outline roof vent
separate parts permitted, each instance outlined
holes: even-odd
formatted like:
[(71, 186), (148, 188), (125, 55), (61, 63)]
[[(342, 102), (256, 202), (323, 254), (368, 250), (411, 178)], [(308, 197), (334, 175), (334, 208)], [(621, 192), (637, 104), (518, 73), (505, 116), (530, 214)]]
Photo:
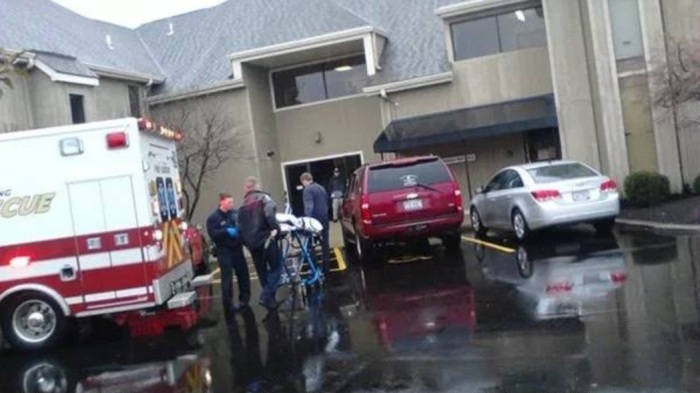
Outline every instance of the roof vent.
[(114, 49), (111, 36), (108, 34), (106, 34), (105, 38), (106, 44), (108, 48), (113, 50)]
[(168, 36), (170, 36), (174, 34), (175, 33), (174, 30), (174, 26), (172, 22), (169, 22), (169, 31), (167, 33)]

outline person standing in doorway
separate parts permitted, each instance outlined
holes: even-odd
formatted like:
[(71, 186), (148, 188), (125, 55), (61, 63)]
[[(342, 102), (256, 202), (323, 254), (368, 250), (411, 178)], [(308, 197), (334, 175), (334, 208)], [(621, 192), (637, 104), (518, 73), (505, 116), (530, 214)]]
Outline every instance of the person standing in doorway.
[[(236, 227), (236, 211), (233, 207), (234, 203), (233, 197), (226, 193), (221, 193), (219, 197), (219, 206), (209, 217), (206, 222), (208, 234), (216, 246), (218, 263), (221, 273), (221, 286), (222, 300), (225, 312), (230, 313), (248, 306), (250, 298), (250, 284), (248, 267), (241, 243), (238, 237), (238, 231)], [(239, 307), (233, 305), (233, 271), (235, 271), (239, 288)]]
[(342, 203), (346, 190), (346, 183), (345, 179), (341, 176), (339, 168), (335, 168), (333, 175), (329, 183), (329, 191), (331, 194), (333, 222), (338, 222), (339, 218), (339, 214)]
[(322, 254), (323, 262), (323, 272), (326, 277), (329, 271), (330, 257), (329, 234), (329, 212), (328, 203), (329, 197), (326, 189), (322, 186), (314, 182), (312, 174), (307, 171), (301, 175), (300, 180), (304, 186), (303, 195), (303, 201), (306, 216), (311, 217), (317, 220), (322, 224), (323, 228), (321, 235)]
[(249, 177), (246, 181), (244, 186), (246, 194), (243, 203), (238, 211), (237, 224), (242, 241), (251, 253), (262, 288), (260, 303), (269, 310), (277, 309), (278, 304), (275, 298), (281, 275), (281, 257), (277, 240), (277, 235), (280, 231), (280, 227), (276, 217), (277, 204), (269, 194), (261, 191), (257, 178)]

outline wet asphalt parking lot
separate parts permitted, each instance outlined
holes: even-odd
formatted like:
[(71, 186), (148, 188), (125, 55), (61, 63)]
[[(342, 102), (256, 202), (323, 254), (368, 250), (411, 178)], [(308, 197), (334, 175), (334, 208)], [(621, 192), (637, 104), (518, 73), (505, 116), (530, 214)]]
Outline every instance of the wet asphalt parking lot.
[(270, 313), (256, 305), (227, 319), (222, 313), (218, 285), (213, 288), (214, 309), (196, 330), (143, 339), (129, 339), (108, 323), (99, 322), (82, 328), (82, 334), (62, 347), (41, 353), (21, 354), (6, 350), (0, 357), (0, 392), (407, 392), (700, 392), (700, 238), (687, 235), (662, 235), (641, 231), (618, 231), (612, 236), (599, 236), (586, 227), (549, 231), (522, 245), (499, 235), (477, 240), (467, 232), (460, 252), (449, 254), (439, 243), (427, 248), (387, 247), (380, 260), (361, 265), (341, 249), (334, 259), (334, 268), (322, 291), (310, 291), (303, 300), (290, 297), (287, 289), (281, 289), (279, 299), (287, 299), (278, 312)]

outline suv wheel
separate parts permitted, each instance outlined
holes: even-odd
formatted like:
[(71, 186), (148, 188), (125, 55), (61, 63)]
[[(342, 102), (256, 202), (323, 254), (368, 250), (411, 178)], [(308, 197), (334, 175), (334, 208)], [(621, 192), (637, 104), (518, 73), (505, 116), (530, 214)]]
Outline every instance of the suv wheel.
[(360, 262), (370, 261), (373, 257), (374, 252), (374, 248), (373, 244), (369, 241), (362, 239), (358, 232), (356, 230), (355, 237), (355, 248), (357, 257)]
[(451, 252), (458, 251), (461, 246), (461, 231), (453, 231), (443, 236), (442, 241), (444, 246), (447, 250)]
[(530, 230), (527, 224), (527, 222), (523, 214), (519, 209), (514, 209), (512, 216), (512, 227), (518, 240), (522, 241), (526, 239), (530, 234)]

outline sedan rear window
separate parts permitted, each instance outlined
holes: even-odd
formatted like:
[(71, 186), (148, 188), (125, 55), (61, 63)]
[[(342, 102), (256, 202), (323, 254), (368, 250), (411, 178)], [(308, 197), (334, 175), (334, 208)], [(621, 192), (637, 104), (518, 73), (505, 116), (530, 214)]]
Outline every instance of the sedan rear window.
[(578, 163), (565, 163), (567, 164), (552, 165), (528, 170), (528, 172), (538, 184), (569, 180), (580, 178), (593, 177), (600, 176), (590, 169)]
[(368, 192), (378, 192), (398, 189), (420, 185), (428, 186), (439, 183), (451, 182), (451, 179), (446, 167), (438, 160), (430, 161), (398, 166), (383, 166), (370, 169), (368, 181)]

